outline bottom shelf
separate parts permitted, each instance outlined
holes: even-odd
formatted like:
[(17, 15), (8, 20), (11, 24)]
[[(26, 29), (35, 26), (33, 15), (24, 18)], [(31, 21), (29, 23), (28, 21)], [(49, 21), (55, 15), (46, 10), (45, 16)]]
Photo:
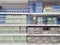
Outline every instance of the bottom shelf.
[(60, 45), (60, 44), (27, 44), (30, 45)]
[(29, 45), (26, 43), (0, 43), (0, 45)]
[(22, 43), (1, 43), (0, 45), (60, 45), (60, 44), (34, 44)]

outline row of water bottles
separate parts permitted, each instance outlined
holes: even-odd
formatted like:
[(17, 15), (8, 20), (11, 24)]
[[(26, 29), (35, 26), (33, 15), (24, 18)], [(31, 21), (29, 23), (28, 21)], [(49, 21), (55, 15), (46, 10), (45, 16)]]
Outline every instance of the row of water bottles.
[(1, 9), (0, 12), (21, 12), (25, 13), (29, 12), (28, 9), (29, 8), (4, 8), (6, 9)]
[(9, 15), (1, 14), (0, 17), (0, 24), (60, 24), (60, 17), (56, 16), (45, 16), (47, 17), (41, 16), (37, 16), (27, 15), (29, 16), (25, 15), (16, 15), (12, 14), (14, 15)]
[(26, 36), (1, 36), (0, 39), (0, 43), (26, 43)]
[(0, 14), (0, 24), (3, 24), (1, 23), (6, 24), (8, 23), (9, 24), (26, 24), (26, 15), (20, 15), (22, 16), (18, 15), (6, 15), (2, 14), (1, 16)]

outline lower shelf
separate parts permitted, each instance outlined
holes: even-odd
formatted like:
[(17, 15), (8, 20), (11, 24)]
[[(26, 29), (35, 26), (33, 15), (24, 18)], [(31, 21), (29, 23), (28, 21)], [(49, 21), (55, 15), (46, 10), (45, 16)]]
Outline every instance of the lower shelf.
[(60, 26), (60, 24), (0, 24), (0, 26)]
[(34, 44), (22, 43), (1, 43), (0, 45), (60, 45), (60, 44)]
[(0, 45), (29, 45), (26, 43), (0, 43)]
[(60, 34), (30, 34), (27, 36), (60, 36)]
[(60, 34), (0, 34), (0, 36), (59, 36), (60, 38)]
[(0, 36), (27, 36), (29, 34), (0, 34)]
[(60, 45), (60, 44), (27, 44), (30, 45)]

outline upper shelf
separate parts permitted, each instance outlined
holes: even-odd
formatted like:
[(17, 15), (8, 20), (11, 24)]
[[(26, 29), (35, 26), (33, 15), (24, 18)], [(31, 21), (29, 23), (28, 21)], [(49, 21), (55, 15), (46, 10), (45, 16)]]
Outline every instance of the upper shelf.
[(14, 14), (18, 14), (25, 15), (29, 15), (40, 16), (45, 16), (54, 15), (52, 16), (56, 15), (59, 16), (60, 14), (60, 13), (25, 13), (13, 12), (0, 12), (0, 14), (12, 14), (10, 15)]
[(28, 0), (0, 0), (0, 3), (28, 3)]
[[(28, 1), (38, 1), (36, 0), (0, 0), (0, 3), (28, 3)], [(46, 2), (49, 1), (49, 2), (52, 1), (50, 2), (58, 1), (60, 0), (39, 0), (42, 1)]]

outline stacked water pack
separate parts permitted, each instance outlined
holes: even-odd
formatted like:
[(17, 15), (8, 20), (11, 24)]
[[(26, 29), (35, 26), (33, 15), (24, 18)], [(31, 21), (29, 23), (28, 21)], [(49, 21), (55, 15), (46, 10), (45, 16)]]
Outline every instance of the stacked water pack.
[(51, 6), (51, 4), (50, 3), (46, 5), (45, 4), (43, 11), (44, 12), (52, 12), (51, 9), (52, 11)]
[(51, 9), (52, 7), (52, 12), (60, 12), (60, 5), (55, 3), (53, 3)]
[(4, 21), (8, 24), (26, 24), (26, 15), (6, 15), (6, 21)]
[(9, 34), (14, 33), (21, 33), (19, 32), (20, 28), (16, 26), (0, 26), (0, 33), (11, 33)]
[(30, 2), (28, 3), (29, 7), (29, 11), (30, 13), (34, 13), (35, 11), (35, 2)]
[(37, 24), (46, 24), (46, 17), (43, 17), (39, 16), (41, 17), (37, 17)]
[(26, 18), (27, 20), (27, 16), (25, 15), (21, 15), (20, 18), (20, 24), (26, 24), (27, 23)]
[(51, 16), (53, 17), (49, 16), (47, 17), (37, 17), (37, 24), (57, 24), (57, 20), (58, 21), (56, 16)]
[(25, 35), (26, 31), (26, 27), (24, 26), (22, 26), (18, 29), (21, 29), (19, 31), (20, 33), (24, 33)]
[(29, 12), (32, 13), (41, 13), (43, 10), (43, 3), (40, 1), (36, 1), (38, 2), (29, 2)]
[(56, 3), (52, 3), (51, 5), (50, 3), (46, 5), (45, 6), (43, 11), (46, 12), (60, 12), (60, 4)]
[(26, 36), (1, 36), (0, 39), (0, 43), (26, 43)]
[(43, 17), (37, 17), (37, 24), (43, 24)]
[(32, 15), (28, 15), (27, 18), (27, 24), (32, 24), (33, 20), (33, 16)]
[(27, 23), (30, 24), (37, 24), (37, 20), (36, 16), (28, 15), (27, 19)]
[(17, 8), (6, 8), (4, 7), (3, 9), (3, 6), (0, 6), (0, 12), (18, 12), (27, 13), (28, 12), (28, 8), (19, 8), (21, 7)]
[(36, 12), (37, 13), (42, 13), (43, 9), (43, 3), (39, 1), (37, 1), (36, 4), (36, 10), (35, 8)]
[(28, 8), (8, 8), (7, 7), (6, 12), (18, 12), (27, 13), (28, 12)]
[(5, 34), (9, 34), (7, 33), (12, 34), (16, 34), (21, 33), (19, 34), (24, 33), (25, 35), (26, 31), (26, 27), (24, 26), (20, 27), (16, 26), (0, 26), (0, 34), (4, 33)]
[(47, 17), (46, 22), (48, 24), (57, 24), (57, 17)]
[(2, 14), (0, 14), (0, 24), (5, 23), (6, 15)]

